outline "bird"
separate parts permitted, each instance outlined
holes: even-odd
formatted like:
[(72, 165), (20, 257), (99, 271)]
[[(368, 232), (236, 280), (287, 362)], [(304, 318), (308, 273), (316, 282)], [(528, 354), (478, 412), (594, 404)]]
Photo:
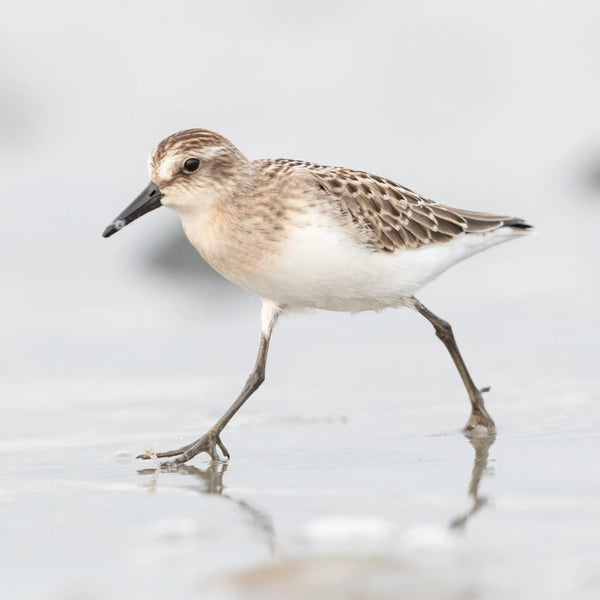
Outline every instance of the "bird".
[(224, 277), (261, 298), (261, 333), (256, 363), (238, 397), (210, 429), (194, 441), (178, 449), (156, 453), (148, 447), (137, 458), (173, 459), (168, 463), (181, 464), (201, 453), (207, 453), (213, 462), (231, 458), (221, 439), (221, 432), (245, 402), (263, 384), (271, 335), (280, 316), (287, 312), (315, 309), (353, 313), (408, 306), (427, 319), (448, 351), (467, 391), (471, 410), (465, 431), (495, 436), (496, 426), (485, 406), (482, 394), (490, 389), (476, 387), (459, 350), (450, 324), (429, 310), (415, 295), (421, 288), (457, 262), (493, 246), (526, 235), (534, 228), (521, 218), (453, 208), (438, 203), (384, 177), (349, 168), (325, 166), (306, 161), (283, 158), (250, 160), (224, 136), (206, 129), (189, 129), (172, 134), (160, 142), (149, 156), (150, 183), (103, 231), (105, 239), (150, 211), (165, 206), (178, 212), (185, 235), (205, 261)]

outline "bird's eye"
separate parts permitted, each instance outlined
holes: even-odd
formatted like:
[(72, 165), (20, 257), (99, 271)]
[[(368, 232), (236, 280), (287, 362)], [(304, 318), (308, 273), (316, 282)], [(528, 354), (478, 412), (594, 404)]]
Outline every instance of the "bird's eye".
[(200, 164), (200, 163), (199, 159), (195, 158), (190, 158), (185, 161), (184, 166), (184, 170), (187, 172), (193, 172), (197, 170)]

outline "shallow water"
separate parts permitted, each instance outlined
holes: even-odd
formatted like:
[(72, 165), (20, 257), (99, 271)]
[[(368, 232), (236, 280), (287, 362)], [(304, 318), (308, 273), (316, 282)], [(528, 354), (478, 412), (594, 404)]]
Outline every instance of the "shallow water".
[[(156, 449), (175, 447), (201, 433), (219, 415), (221, 390), (236, 387), (233, 378), (213, 379), (149, 376), (142, 380), (72, 379), (13, 385), (2, 423), (0, 449), (3, 455), (1, 562), (3, 586), (15, 598), (268, 598), (457, 598), (596, 597), (600, 589), (597, 530), (600, 526), (600, 482), (596, 460), (600, 423), (596, 380), (560, 389), (550, 376), (528, 388), (513, 380), (488, 393), (488, 404), (500, 428), (496, 441), (467, 440), (458, 429), (467, 416), (467, 399), (442, 349), (426, 362), (430, 336), (423, 336), (393, 370), (390, 364), (371, 364), (361, 373), (361, 345), (341, 344), (332, 336), (324, 340), (319, 351), (305, 357), (302, 377), (297, 374), (300, 353), (293, 357), (295, 377), (276, 370), (294, 350), (289, 330), (274, 347), (271, 377), (222, 435), (233, 457), (228, 464), (210, 464), (204, 455), (177, 469), (133, 459), (149, 442)], [(365, 320), (346, 318), (361, 331), (387, 315), (375, 315)], [(339, 373), (321, 362), (334, 354)], [(288, 321), (291, 329), (315, 322)]]

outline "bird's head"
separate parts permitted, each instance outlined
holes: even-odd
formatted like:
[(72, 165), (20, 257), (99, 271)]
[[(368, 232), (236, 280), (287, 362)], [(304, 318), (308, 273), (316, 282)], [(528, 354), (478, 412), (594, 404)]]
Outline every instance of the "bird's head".
[(234, 194), (249, 167), (248, 161), (233, 144), (218, 134), (204, 129), (191, 129), (176, 133), (161, 141), (152, 153), (149, 160), (150, 182), (142, 192), (104, 231), (103, 237), (108, 237), (141, 216), (163, 205), (173, 209), (183, 215), (190, 213), (198, 214), (207, 213), (217, 200)]

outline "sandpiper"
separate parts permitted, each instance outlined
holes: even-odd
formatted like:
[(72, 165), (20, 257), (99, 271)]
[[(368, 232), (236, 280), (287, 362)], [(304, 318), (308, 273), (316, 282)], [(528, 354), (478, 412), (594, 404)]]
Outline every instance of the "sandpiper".
[(494, 434), (495, 424), (483, 405), (482, 390), (474, 384), (456, 344), (450, 324), (433, 314), (414, 296), (419, 289), (454, 264), (485, 249), (527, 233), (532, 227), (518, 218), (452, 208), (437, 203), (383, 177), (347, 168), (322, 166), (306, 161), (283, 159), (248, 160), (231, 142), (213, 131), (194, 128), (173, 134), (158, 144), (149, 160), (150, 184), (104, 231), (103, 236), (108, 237), (145, 213), (164, 205), (179, 213), (186, 236), (205, 260), (225, 278), (262, 297), (262, 329), (256, 364), (238, 398), (210, 430), (195, 441), (173, 451), (144, 453), (137, 458), (174, 458), (173, 462), (182, 463), (204, 451), (217, 461), (216, 446), (229, 459), (229, 453), (220, 439), (223, 428), (264, 380), (269, 341), (278, 317), (284, 312), (309, 308), (354, 312), (404, 306), (415, 309), (429, 321), (451, 355), (469, 395), (472, 411), (465, 430)]

